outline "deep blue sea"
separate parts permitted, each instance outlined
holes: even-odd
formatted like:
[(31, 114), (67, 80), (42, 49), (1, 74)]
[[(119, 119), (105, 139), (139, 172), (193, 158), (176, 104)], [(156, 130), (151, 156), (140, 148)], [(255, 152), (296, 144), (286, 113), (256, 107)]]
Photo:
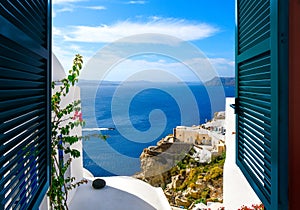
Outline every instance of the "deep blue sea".
[[(179, 125), (184, 125), (189, 126), (203, 124), (206, 120), (210, 120), (216, 111), (221, 111), (225, 109), (225, 97), (234, 97), (234, 87), (206, 86), (199, 84), (187, 83), (189, 84), (167, 83), (135, 82), (124, 84), (120, 84), (116, 82), (105, 82), (101, 83), (84, 81), (80, 83), (81, 95), (81, 101), (83, 117), (86, 122), (85, 128), (112, 128), (115, 130), (91, 131), (84, 131), (82, 135), (90, 135), (90, 139), (83, 142), (83, 163), (86, 168), (96, 176), (127, 175), (132, 175), (140, 170), (140, 162), (139, 157), (144, 148), (153, 145), (162, 138), (169, 134), (173, 133), (173, 128)], [(91, 135), (100, 133), (109, 137), (105, 141)]]

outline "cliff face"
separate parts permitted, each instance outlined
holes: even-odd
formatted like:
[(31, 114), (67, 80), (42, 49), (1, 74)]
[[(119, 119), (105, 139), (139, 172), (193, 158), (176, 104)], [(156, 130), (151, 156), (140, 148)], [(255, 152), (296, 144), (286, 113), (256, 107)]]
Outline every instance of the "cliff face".
[(191, 150), (192, 146), (193, 145), (185, 143), (179, 142), (175, 142), (173, 143), (162, 140), (157, 143), (157, 146), (146, 148), (142, 153), (140, 157), (141, 163), (141, 172), (137, 173), (135, 177), (145, 181), (156, 187), (160, 187), (164, 188), (171, 180), (170, 171), (178, 162), (184, 158), (185, 154)]
[(223, 167), (225, 158), (224, 154), (213, 158), (210, 164), (202, 164), (192, 158), (193, 153), (195, 152), (191, 144), (176, 142), (175, 143), (165, 142), (162, 140), (154, 147), (146, 148), (140, 157), (141, 161), (141, 172), (135, 175), (135, 177), (147, 182), (153, 186), (162, 187), (167, 198), (172, 206), (183, 206), (187, 208), (192, 205), (198, 202), (215, 201), (223, 202)]
[(171, 182), (167, 184), (166, 188), (164, 190), (165, 194), (168, 199), (170, 204), (174, 206), (183, 206), (186, 208), (193, 206), (193, 204), (201, 202), (206, 203), (207, 201), (218, 202), (223, 202), (223, 166), (225, 157), (221, 156), (216, 157), (211, 163), (207, 164), (195, 164), (194, 160), (188, 155), (176, 166), (172, 169), (171, 176)]

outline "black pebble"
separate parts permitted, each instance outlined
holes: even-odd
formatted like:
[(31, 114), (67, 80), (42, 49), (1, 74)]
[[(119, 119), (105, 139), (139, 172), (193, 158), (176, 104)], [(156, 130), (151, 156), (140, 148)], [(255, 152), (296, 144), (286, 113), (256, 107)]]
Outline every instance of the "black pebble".
[(95, 189), (101, 189), (106, 186), (106, 184), (105, 180), (101, 179), (95, 179), (92, 183), (92, 187)]

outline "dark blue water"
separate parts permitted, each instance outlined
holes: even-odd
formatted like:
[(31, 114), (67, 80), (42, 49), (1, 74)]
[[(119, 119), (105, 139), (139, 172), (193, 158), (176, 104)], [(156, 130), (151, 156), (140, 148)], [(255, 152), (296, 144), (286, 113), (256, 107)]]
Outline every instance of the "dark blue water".
[[(101, 131), (102, 134), (108, 136), (106, 142), (93, 136), (88, 140), (83, 142), (83, 154), (84, 166), (96, 176), (127, 175), (132, 175), (140, 170), (140, 162), (139, 157), (144, 148), (153, 145), (162, 138), (169, 134), (173, 133), (173, 128), (179, 125), (184, 125), (189, 126), (202, 124), (207, 120), (211, 119), (215, 111), (223, 111), (225, 108), (225, 97), (234, 97), (234, 87), (230, 86), (226, 87), (207, 87), (197, 84), (188, 84), (187, 86), (180, 84), (149, 84), (135, 83), (124, 85), (106, 83), (102, 84), (84, 82), (80, 84), (83, 117), (86, 122), (86, 127), (116, 128), (113, 130)], [(94, 131), (90, 132), (83, 132), (83, 135), (90, 135), (99, 133), (99, 131)], [(161, 111), (151, 113), (154, 109)], [(196, 106), (190, 106), (194, 101)], [(219, 95), (216, 97), (211, 97), (215, 94)], [(220, 88), (223, 92), (220, 96)]]

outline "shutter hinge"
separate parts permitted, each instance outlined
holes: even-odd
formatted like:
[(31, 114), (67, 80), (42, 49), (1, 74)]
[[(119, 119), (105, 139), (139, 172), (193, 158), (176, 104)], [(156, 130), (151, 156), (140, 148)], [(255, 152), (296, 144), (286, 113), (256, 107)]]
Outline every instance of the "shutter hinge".
[(239, 102), (238, 98), (235, 98), (235, 103), (234, 104), (230, 104), (230, 107), (234, 109), (234, 114), (240, 113), (239, 112)]

